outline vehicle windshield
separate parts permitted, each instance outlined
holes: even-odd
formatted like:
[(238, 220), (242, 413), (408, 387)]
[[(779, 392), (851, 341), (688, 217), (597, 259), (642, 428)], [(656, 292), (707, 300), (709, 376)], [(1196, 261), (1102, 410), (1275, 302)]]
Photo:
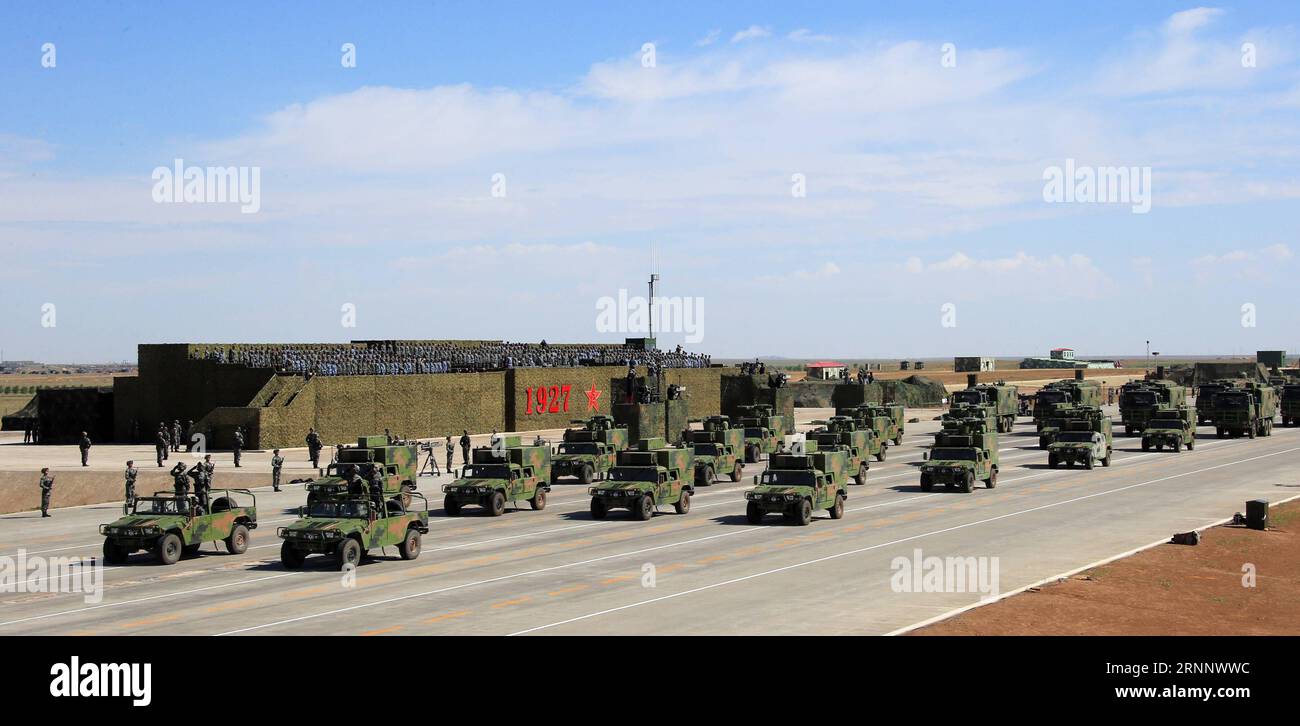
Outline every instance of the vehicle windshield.
[(1222, 393), (1215, 396), (1213, 400), (1215, 406), (1234, 409), (1242, 409), (1247, 408), (1250, 401), (1250, 395), (1243, 393)]
[(1148, 406), (1155, 405), (1158, 401), (1157, 396), (1154, 392), (1146, 391), (1140, 392), (1131, 392), (1123, 395), (1122, 403), (1126, 406)]
[(656, 482), (658, 479), (658, 469), (653, 467), (616, 467), (611, 472), (611, 478), (616, 481), (643, 481)]
[(367, 502), (358, 500), (344, 501), (330, 501), (317, 501), (311, 504), (307, 511), (308, 516), (318, 518), (369, 518), (369, 506)]
[(1147, 426), (1150, 428), (1177, 429), (1183, 428), (1183, 421), (1180, 419), (1152, 419)]
[(696, 443), (693, 447), (694, 454), (699, 455), (714, 456), (719, 453), (719, 445), (715, 443)]
[(1061, 432), (1056, 439), (1060, 442), (1091, 442), (1093, 439), (1093, 432), (1077, 431)]
[(761, 438), (764, 432), (763, 428), (747, 426), (745, 429), (745, 436), (752, 438)]
[(595, 454), (599, 453), (598, 444), (590, 442), (572, 442), (560, 444), (559, 449), (559, 454)]
[(941, 448), (932, 449), (930, 458), (933, 460), (966, 460), (973, 461), (977, 458), (975, 449), (958, 448)]
[(962, 403), (978, 405), (982, 403), (982, 397), (980, 391), (969, 390), (957, 392), (953, 394), (953, 401), (957, 403)]
[(1059, 391), (1041, 391), (1038, 400), (1040, 404), (1049, 404), (1064, 403), (1068, 401), (1068, 397), (1066, 393)]
[(136, 499), (134, 513), (139, 514), (181, 514), (189, 512), (189, 499), (161, 498), (155, 499)]
[(816, 480), (814, 472), (806, 470), (769, 470), (764, 472), (760, 480), (761, 485), (792, 486), (813, 486)]
[(500, 464), (476, 464), (466, 467), (463, 471), (462, 478), (480, 478), (503, 479), (510, 478), (511, 470), (509, 466)]

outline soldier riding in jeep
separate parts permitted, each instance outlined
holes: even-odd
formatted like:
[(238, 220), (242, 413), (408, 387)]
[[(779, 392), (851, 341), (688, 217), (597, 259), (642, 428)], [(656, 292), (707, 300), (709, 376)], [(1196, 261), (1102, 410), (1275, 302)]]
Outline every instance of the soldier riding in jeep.
[[(256, 498), (248, 489), (225, 489), (214, 492), (210, 512), (202, 513), (196, 496), (178, 496), (169, 492), (156, 492), (153, 496), (136, 498), (131, 513), (111, 523), (100, 526), (100, 534), (104, 536), (103, 551), (107, 564), (123, 564), (132, 553), (141, 550), (152, 551), (161, 564), (174, 564), (183, 556), (198, 555), (204, 542), (222, 541), (230, 554), (243, 554), (247, 549), (250, 531), (257, 527)], [(237, 503), (234, 493), (253, 500), (245, 506)]]

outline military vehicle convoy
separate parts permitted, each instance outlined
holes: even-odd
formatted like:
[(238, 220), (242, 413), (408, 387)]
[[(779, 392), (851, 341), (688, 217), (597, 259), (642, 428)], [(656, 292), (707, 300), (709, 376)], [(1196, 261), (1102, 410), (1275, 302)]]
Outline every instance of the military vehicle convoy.
[(777, 451), (786, 430), (785, 416), (774, 413), (773, 405), (765, 404), (739, 405), (734, 425), (744, 429), (744, 463), (757, 463), (765, 453), (769, 455)]
[(923, 491), (930, 492), (937, 483), (967, 493), (973, 492), (975, 480), (983, 481), (988, 489), (996, 487), (999, 467), (998, 436), (995, 429), (991, 428), (986, 417), (974, 417), (961, 420), (953, 420), (945, 425), (945, 429), (937, 434), (935, 443), (928, 453), (928, 459), (921, 465), (920, 486)]
[(884, 461), (887, 448), (882, 440), (877, 437), (873, 429), (867, 428), (859, 429), (856, 420), (846, 416), (835, 416), (827, 420), (815, 420), (811, 422), (822, 427), (805, 433), (805, 440), (816, 442), (818, 451), (840, 450), (846, 455), (846, 471), (852, 473), (854, 482), (859, 485), (864, 485), (869, 467), (868, 457), (875, 456), (878, 461)]
[[(106, 564), (124, 564), (132, 553), (142, 550), (151, 551), (160, 563), (167, 565), (175, 564), (183, 556), (199, 555), (203, 543), (222, 541), (230, 554), (242, 554), (247, 550), (250, 530), (257, 528), (256, 498), (250, 490), (244, 489), (213, 490), (209, 512), (201, 513), (197, 496), (178, 497), (172, 492), (156, 492), (151, 496), (136, 498), (131, 513), (111, 523), (100, 526), (100, 534), (104, 536), (103, 553)], [(248, 497), (252, 504), (242, 505), (237, 502), (235, 494)]]
[(1146, 426), (1149, 419), (1159, 411), (1177, 409), (1186, 405), (1186, 390), (1182, 385), (1170, 380), (1160, 379), (1147, 379), (1125, 383), (1121, 388), (1119, 400), (1120, 413), (1126, 436), (1142, 432)]
[(726, 475), (735, 483), (743, 476), (745, 436), (744, 429), (732, 428), (729, 417), (718, 415), (708, 417), (702, 421), (703, 430), (685, 431), (682, 438), (692, 447), (694, 454), (694, 476), (696, 485), (711, 485), (717, 476)]
[(801, 442), (802, 452), (773, 454), (769, 460), (767, 469), (760, 475), (753, 478), (754, 488), (745, 492), (747, 502), (746, 517), (750, 524), (760, 524), (767, 513), (780, 514), (785, 522), (805, 526), (810, 524), (814, 510), (825, 509), (834, 520), (843, 516), (847, 492), (846, 488), (848, 459), (844, 451), (837, 448), (833, 450), (822, 450), (816, 441)]
[(570, 422), (583, 424), (582, 428), (569, 428), (564, 431), (562, 443), (556, 448), (551, 464), (550, 482), (553, 486), (562, 477), (575, 477), (582, 486), (589, 486), (596, 477), (602, 477), (615, 465), (617, 452), (627, 448), (629, 443), (627, 427), (616, 425), (612, 416), (598, 415), (584, 421), (576, 420)]
[(1055, 436), (1055, 440), (1047, 447), (1049, 467), (1055, 469), (1062, 463), (1071, 468), (1077, 463), (1081, 464), (1087, 469), (1093, 469), (1097, 462), (1108, 468), (1112, 462), (1113, 440), (1113, 422), (1099, 407), (1081, 407), (1075, 411), (1074, 416), (1065, 421), (1064, 428)]
[(1062, 415), (1058, 416), (1054, 416), (1043, 420), (1038, 432), (1039, 438), (1039, 448), (1046, 449), (1055, 441), (1058, 434), (1065, 428), (1066, 424), (1077, 411), (1077, 409), (1068, 408), (1061, 411)]
[(950, 398), (950, 407), (962, 405), (986, 407), (995, 421), (995, 425), (997, 433), (1005, 433), (1013, 430), (1019, 407), (1018, 388), (1000, 381), (995, 384), (977, 384), (977, 374), (971, 374), (967, 376), (968, 386), (965, 390), (954, 392)]
[(547, 445), (524, 445), (519, 436), (502, 436), (488, 446), (476, 447), (472, 452), (471, 464), (464, 467), (454, 482), (443, 486), (445, 512), (451, 516), (458, 516), (465, 505), (481, 506), (489, 516), (501, 516), (505, 510), (506, 503), (527, 500), (533, 510), (544, 510), (552, 482), (550, 452)]
[(291, 524), (278, 529), (277, 534), (283, 541), (281, 548), (281, 562), (288, 569), (299, 569), (310, 554), (321, 554), (332, 558), (340, 570), (357, 566), (371, 549), (395, 546), (402, 559), (411, 561), (419, 556), (423, 534), (428, 532), (428, 504), (422, 494), (411, 493), (411, 498), (418, 498), (423, 510), (410, 512), (400, 497), (387, 498), (379, 502), (366, 497), (345, 493), (318, 498), (299, 511), (299, 518)]
[(1074, 379), (1065, 379), (1049, 383), (1039, 390), (1034, 402), (1034, 421), (1037, 430), (1041, 430), (1044, 421), (1049, 418), (1062, 418), (1069, 409), (1085, 406), (1099, 407), (1101, 403), (1101, 390), (1098, 382), (1085, 380), (1080, 369)]
[(1300, 383), (1286, 383), (1283, 387), (1280, 408), (1283, 426), (1293, 426), (1300, 422)]
[(900, 445), (905, 431), (905, 407), (901, 404), (865, 403), (850, 407), (841, 407), (836, 409), (836, 415), (853, 418), (859, 426), (872, 428), (882, 444), (890, 440), (895, 445)]
[(311, 504), (318, 499), (331, 497), (346, 493), (349, 482), (354, 474), (358, 475), (368, 484), (371, 479), (371, 473), (375, 467), (380, 467), (386, 497), (400, 496), (403, 506), (409, 507), (411, 500), (410, 493), (416, 491), (419, 467), (418, 456), (418, 444), (389, 444), (385, 435), (359, 437), (357, 445), (338, 449), (338, 460), (329, 464), (326, 469), (326, 477), (302, 480), (307, 491), (307, 505)]
[(1252, 439), (1258, 436), (1270, 436), (1277, 411), (1276, 395), (1272, 387), (1248, 382), (1243, 388), (1232, 389), (1214, 394), (1212, 418), (1211, 422), (1215, 427), (1217, 437), (1246, 435)]
[(1183, 445), (1189, 450), (1194, 450), (1196, 425), (1194, 410), (1186, 406), (1181, 406), (1175, 409), (1160, 410), (1149, 419), (1142, 435), (1142, 451), (1148, 451), (1154, 448), (1157, 452), (1167, 446), (1176, 453), (1181, 452)]
[(609, 511), (617, 508), (628, 509), (635, 519), (644, 521), (652, 517), (657, 506), (672, 504), (677, 514), (688, 514), (693, 491), (694, 453), (690, 448), (669, 447), (663, 437), (640, 439), (634, 447), (618, 453), (616, 466), (611, 470), (609, 478), (590, 488), (591, 501), (590, 511), (594, 519), (604, 519)]

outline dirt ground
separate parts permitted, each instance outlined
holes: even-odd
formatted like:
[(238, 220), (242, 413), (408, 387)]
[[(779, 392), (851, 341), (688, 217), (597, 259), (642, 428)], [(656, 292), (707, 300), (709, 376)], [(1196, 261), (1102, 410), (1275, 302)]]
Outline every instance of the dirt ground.
[(134, 375), (130, 373), (109, 374), (101, 373), (47, 374), (17, 373), (0, 374), (0, 386), (74, 387), (79, 386), (112, 386), (112, 378), (118, 375)]
[[(1028, 591), (908, 633), (918, 635), (1300, 635), (1300, 499), (1270, 508), (1270, 528), (1264, 532), (1228, 525), (1205, 530), (1199, 546), (1165, 544), (1075, 575), (1067, 580)], [(1255, 587), (1244, 586), (1243, 565), (1254, 565)]]

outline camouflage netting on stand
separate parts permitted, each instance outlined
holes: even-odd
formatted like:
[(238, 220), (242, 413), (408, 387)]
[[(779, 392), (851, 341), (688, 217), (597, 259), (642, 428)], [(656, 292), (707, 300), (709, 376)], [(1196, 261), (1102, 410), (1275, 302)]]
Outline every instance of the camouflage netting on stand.
[(37, 396), (33, 395), (31, 399), (19, 410), (4, 416), (0, 423), (0, 430), (24, 431), (29, 426), (35, 426), (37, 419)]
[(86, 431), (93, 442), (112, 441), (114, 392), (112, 387), (81, 387), (61, 389), (43, 389), (38, 391), (36, 399), (39, 421), (39, 434), (41, 443), (64, 444), (80, 442), (80, 433)]
[(1166, 369), (1166, 377), (1186, 386), (1193, 386), (1221, 379), (1243, 379), (1263, 382), (1268, 380), (1269, 372), (1264, 365), (1254, 362), (1241, 362), (1239, 363), (1196, 363), (1192, 366), (1178, 365)]
[(824, 408), (847, 407), (869, 402), (900, 403), (907, 407), (920, 407), (941, 405), (943, 398), (948, 395), (942, 383), (930, 378), (915, 375), (899, 380), (877, 381), (865, 384), (810, 381), (800, 381), (789, 386), (794, 392), (795, 406), (803, 408)]

